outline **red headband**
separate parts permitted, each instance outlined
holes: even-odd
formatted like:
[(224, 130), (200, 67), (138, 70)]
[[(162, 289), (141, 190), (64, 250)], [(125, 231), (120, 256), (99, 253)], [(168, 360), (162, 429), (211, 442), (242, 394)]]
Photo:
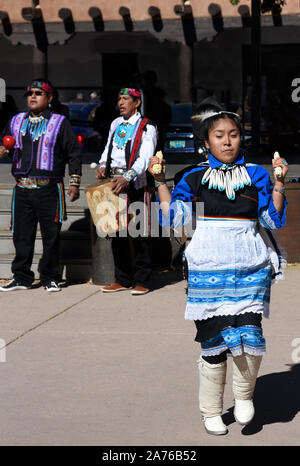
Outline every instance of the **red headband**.
[(132, 88), (124, 88), (120, 90), (119, 94), (122, 95), (130, 95), (139, 98), (141, 98), (141, 92), (139, 90)]
[(53, 89), (50, 85), (45, 82), (41, 81), (32, 81), (28, 87), (27, 85), (27, 93), (30, 89), (34, 88), (38, 88), (43, 90), (47, 93), (49, 94), (53, 94)]

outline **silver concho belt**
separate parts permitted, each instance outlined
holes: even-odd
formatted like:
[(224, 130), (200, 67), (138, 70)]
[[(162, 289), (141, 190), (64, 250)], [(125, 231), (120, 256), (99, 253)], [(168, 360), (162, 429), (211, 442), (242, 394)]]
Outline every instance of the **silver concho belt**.
[(40, 187), (48, 185), (52, 180), (48, 178), (38, 178), (20, 177), (22, 178), (17, 178), (17, 184), (28, 189), (31, 189)]
[(114, 167), (110, 169), (111, 176), (123, 175), (127, 170), (126, 168), (116, 167)]

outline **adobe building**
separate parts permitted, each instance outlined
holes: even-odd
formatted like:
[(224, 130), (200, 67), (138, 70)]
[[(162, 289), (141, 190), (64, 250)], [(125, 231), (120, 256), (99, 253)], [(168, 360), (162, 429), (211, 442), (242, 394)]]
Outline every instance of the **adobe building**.
[[(233, 6), (230, 0), (142, 0), (21, 0), (0, 0), (0, 78), (6, 81), (6, 96), (12, 95), (20, 111), (24, 106), (24, 88), (33, 77), (48, 77), (58, 89), (61, 100), (68, 103), (81, 91), (87, 99), (92, 90), (101, 90), (109, 99), (110, 104), (115, 101), (117, 90), (123, 85), (132, 85), (159, 90), (161, 98), (167, 102), (192, 102), (196, 104), (209, 95), (213, 95), (231, 110), (243, 109), (245, 129), (251, 120), (249, 109), (252, 89), (251, 32), (251, 0), (237, 0)], [(298, 156), (300, 144), (299, 138), (300, 64), (300, 0), (287, 0), (280, 14), (261, 14), (261, 100), (262, 106), (261, 133), (268, 132), (269, 141), (275, 140), (277, 149), (282, 144), (286, 155), (289, 144)], [(297, 186), (295, 201), (289, 200), (296, 210), (289, 222), (294, 233), (299, 231), (299, 191)], [(300, 261), (298, 233), (292, 235), (298, 243), (293, 246), (293, 261)]]
[[(209, 93), (215, 95), (219, 100), (243, 104), (250, 85), (251, 66), (249, 50), (251, 39), (251, 0), (242, 0), (233, 5), (230, 0), (218, 0), (214, 2), (203, 0), (112, 0), (108, 2), (104, 0), (50, 0), (0, 0), (0, 26), (1, 78), (5, 79), (8, 93), (13, 94), (21, 106), (24, 86), (34, 76), (47, 76), (58, 87), (63, 100), (71, 99), (77, 91), (87, 92), (101, 88), (112, 90), (130, 81), (146, 86), (142, 79), (146, 71), (146, 78), (161, 89), (168, 101), (197, 101)], [(281, 13), (275, 17), (268, 13), (261, 17), (262, 63), (262, 96), (265, 100), (276, 89), (280, 88), (286, 99), (291, 93), (291, 81), (300, 75), (300, 4), (298, 0), (288, 0)]]

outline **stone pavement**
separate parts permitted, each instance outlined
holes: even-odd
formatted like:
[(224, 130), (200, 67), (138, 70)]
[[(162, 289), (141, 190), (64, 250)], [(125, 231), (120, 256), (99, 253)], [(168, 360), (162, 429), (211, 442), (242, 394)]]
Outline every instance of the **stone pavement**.
[[(234, 422), (231, 388), (231, 362), (230, 358), (225, 394), (223, 418), (229, 429), (229, 434), (221, 437), (210, 436), (205, 433), (198, 410), (198, 373), (196, 361), (199, 355), (199, 346), (194, 340), (195, 333), (194, 324), (184, 320), (185, 284), (175, 272), (158, 273), (153, 276), (153, 291), (145, 296), (131, 296), (128, 291), (111, 295), (102, 294), (99, 287), (89, 283), (71, 284), (58, 293), (48, 294), (41, 288), (0, 294), (0, 363), (1, 373), (0, 400), (0, 445), (58, 445), (133, 446), (137, 445), (166, 446), (240, 445), (245, 446), (300, 445), (300, 327), (299, 298), (300, 266), (291, 266), (287, 266), (286, 279), (273, 286), (271, 300), (271, 319), (264, 319), (264, 333), (267, 339), (267, 354), (263, 360), (255, 392), (256, 415), (251, 424), (243, 429)], [(9, 163), (0, 163), (0, 185), (13, 185)], [(300, 177), (300, 166), (297, 159), (289, 160), (290, 166), (289, 179)], [(94, 175), (87, 164), (83, 166), (83, 187), (94, 181)], [(169, 166), (169, 178), (183, 167), (178, 164)], [(262, 164), (271, 172), (270, 160), (261, 160)]]
[(158, 273), (153, 276), (153, 291), (145, 296), (132, 296), (126, 291), (111, 295), (103, 294), (98, 286), (87, 283), (71, 284), (58, 293), (49, 294), (42, 288), (0, 294), (0, 337), (6, 346), (0, 352), (1, 383), (0, 388), (0, 445), (28, 445), (165, 446), (239, 445), (243, 446), (300, 445), (300, 324), (299, 301), (300, 266), (288, 266), (285, 279), (272, 288), (271, 319), (264, 319), (264, 331), (267, 341), (267, 354), (264, 358), (258, 379), (255, 394), (256, 416), (249, 426), (242, 428), (234, 422), (231, 388), (231, 362), (230, 358), (224, 404), (224, 420), (229, 429), (229, 434), (220, 438), (205, 434), (198, 410), (198, 372), (196, 363), (199, 353), (199, 346), (194, 340), (195, 331), (193, 322), (184, 321), (185, 284), (175, 272)]

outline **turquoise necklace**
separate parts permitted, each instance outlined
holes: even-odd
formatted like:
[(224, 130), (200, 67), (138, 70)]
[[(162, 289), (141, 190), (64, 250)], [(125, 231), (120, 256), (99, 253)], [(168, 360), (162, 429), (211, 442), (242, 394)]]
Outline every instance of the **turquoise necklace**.
[(28, 115), (28, 116), (24, 121), (21, 129), (21, 133), (24, 137), (25, 136), (28, 128), (28, 130), (33, 142), (38, 140), (42, 135), (46, 133), (47, 128), (48, 120), (41, 115), (37, 117), (34, 117), (30, 115)]
[(124, 123), (119, 124), (115, 132), (114, 136), (113, 145), (119, 149), (121, 150), (125, 148), (127, 141), (131, 139), (134, 132), (135, 126), (136, 125), (131, 125), (130, 123), (126, 123), (122, 122)]

